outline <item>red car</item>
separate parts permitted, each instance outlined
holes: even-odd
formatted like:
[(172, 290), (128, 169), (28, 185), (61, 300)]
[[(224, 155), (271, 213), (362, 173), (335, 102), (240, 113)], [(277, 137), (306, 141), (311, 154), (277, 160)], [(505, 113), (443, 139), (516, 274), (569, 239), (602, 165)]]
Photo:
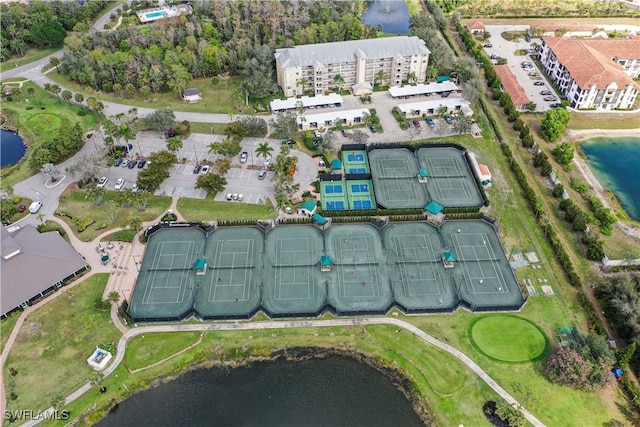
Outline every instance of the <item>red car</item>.
[(414, 127), (420, 128), (421, 126), (420, 127), (420, 122), (418, 120), (414, 120), (413, 123), (416, 126)]
[(26, 205), (22, 204), (21, 203), (18, 207), (18, 211), (19, 213), (23, 213), (25, 212), (27, 208)]

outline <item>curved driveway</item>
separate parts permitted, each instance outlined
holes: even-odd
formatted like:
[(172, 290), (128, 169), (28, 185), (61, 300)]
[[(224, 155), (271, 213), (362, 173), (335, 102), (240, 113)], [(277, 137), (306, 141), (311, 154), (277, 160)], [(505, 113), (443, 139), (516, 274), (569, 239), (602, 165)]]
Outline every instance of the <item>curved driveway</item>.
[[(128, 341), (134, 337), (148, 333), (187, 331), (218, 331), (241, 330), (276, 329), (319, 327), (382, 325), (391, 325), (402, 328), (412, 333), (424, 341), (437, 347), (449, 353), (461, 361), (473, 371), (499, 395), (514, 407), (519, 402), (492, 379), (488, 374), (466, 355), (453, 347), (440, 341), (413, 325), (398, 319), (390, 318), (362, 318), (355, 319), (316, 320), (302, 321), (273, 321), (261, 322), (194, 324), (167, 325), (138, 327), (130, 330), (121, 337), (118, 343), (116, 354), (112, 362), (104, 371), (104, 376), (111, 375), (123, 360)], [(66, 398), (66, 404), (70, 403), (91, 389), (92, 385), (88, 383)], [(545, 427), (543, 423), (522, 406), (522, 413), (530, 423), (537, 427)], [(33, 421), (22, 425), (35, 425), (38, 421)], [(54, 410), (50, 407), (48, 411)]]

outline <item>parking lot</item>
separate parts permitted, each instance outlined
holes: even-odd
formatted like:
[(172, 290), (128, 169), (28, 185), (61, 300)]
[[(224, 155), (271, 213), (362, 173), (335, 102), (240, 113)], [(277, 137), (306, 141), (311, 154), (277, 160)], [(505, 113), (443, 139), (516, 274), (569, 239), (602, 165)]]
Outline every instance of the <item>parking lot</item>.
[[(523, 56), (514, 54), (518, 50), (524, 50), (531, 49), (533, 44), (541, 45), (542, 41), (540, 38), (531, 37), (530, 42), (527, 42), (524, 38), (519, 40), (509, 41), (505, 40), (501, 34), (507, 31), (528, 31), (529, 26), (525, 25), (513, 25), (509, 26), (499, 25), (487, 25), (486, 29), (491, 35), (490, 39), (484, 43), (489, 43), (493, 46), (491, 48), (485, 47), (488, 56), (494, 53), (501, 58), (505, 58), (511, 72), (515, 75), (518, 82), (522, 87), (528, 99), (536, 104), (536, 111), (543, 112), (549, 109), (551, 104), (560, 102), (558, 94), (556, 94), (553, 88), (545, 79), (543, 74), (537, 67), (535, 63), (529, 55)], [(532, 62), (530, 70), (522, 67), (522, 62)], [(555, 101), (547, 101), (543, 98), (554, 95)], [(551, 91), (552, 95), (546, 95), (539, 93), (543, 91)], [(535, 82), (543, 82), (543, 85), (535, 85)], [(537, 76), (532, 76), (528, 74), (537, 72)]]

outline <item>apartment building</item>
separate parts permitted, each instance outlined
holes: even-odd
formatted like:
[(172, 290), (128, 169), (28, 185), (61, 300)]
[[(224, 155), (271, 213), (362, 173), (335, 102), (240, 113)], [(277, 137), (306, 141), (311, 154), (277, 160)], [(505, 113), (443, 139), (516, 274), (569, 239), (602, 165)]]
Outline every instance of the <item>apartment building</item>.
[(322, 94), (331, 89), (337, 88), (348, 89), (354, 85), (363, 83), (399, 86), (404, 82), (424, 83), (430, 52), (423, 41), (416, 37), (400, 36), (394, 37), (296, 46), (291, 48), (276, 49), (275, 53), (277, 80), (286, 97), (301, 95), (305, 93)]
[(631, 78), (638, 75), (640, 65), (637, 58), (640, 54), (640, 40), (635, 39), (623, 40), (590, 39), (590, 40), (551, 37), (543, 38), (540, 53), (541, 65), (575, 109), (597, 109), (604, 110), (633, 108), (640, 89), (640, 86)]

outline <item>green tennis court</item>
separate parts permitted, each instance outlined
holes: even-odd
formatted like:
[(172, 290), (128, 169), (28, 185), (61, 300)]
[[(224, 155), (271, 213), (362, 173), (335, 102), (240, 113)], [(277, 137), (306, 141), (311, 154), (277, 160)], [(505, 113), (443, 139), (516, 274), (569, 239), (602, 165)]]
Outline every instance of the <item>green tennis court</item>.
[(416, 154), (420, 168), (426, 169), (428, 173), (427, 188), (432, 200), (436, 201), (446, 207), (479, 207), (484, 204), (474, 176), (463, 151), (454, 147), (425, 147), (418, 150)]
[(378, 205), (388, 209), (411, 208), (423, 208), (429, 201), (426, 189), (417, 179), (419, 168), (415, 155), (407, 149), (375, 149), (369, 152), (369, 158), (376, 200)]

